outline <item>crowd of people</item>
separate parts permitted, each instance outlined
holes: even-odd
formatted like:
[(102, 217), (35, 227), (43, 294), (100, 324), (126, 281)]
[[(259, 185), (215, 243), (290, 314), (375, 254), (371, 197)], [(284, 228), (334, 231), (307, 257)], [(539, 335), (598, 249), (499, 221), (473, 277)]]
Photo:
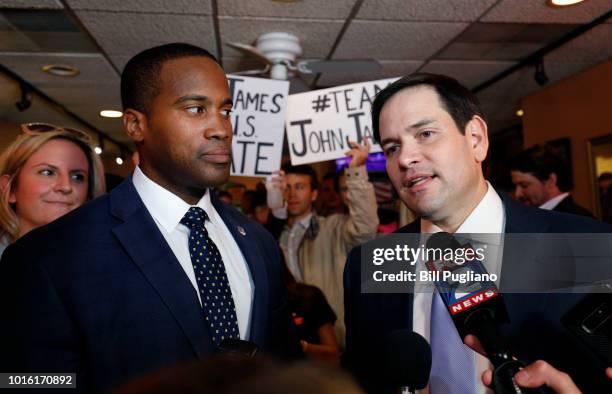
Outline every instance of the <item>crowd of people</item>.
[[(611, 232), (608, 225), (593, 219), (593, 214), (573, 201), (567, 163), (549, 146), (535, 146), (520, 153), (511, 163), (513, 194), (500, 194), (483, 176), (482, 165), (488, 151), (487, 123), (476, 98), (453, 78), (431, 74), (408, 74), (379, 93), (371, 106), (374, 137), (386, 156), (388, 178), (404, 208), (379, 206), (365, 164), (373, 141), (351, 142), (349, 166), (320, 178), (311, 165), (285, 165), (254, 190), (242, 191), (239, 202), (222, 187), (229, 179), (232, 130), (230, 120), (232, 101), (223, 69), (208, 51), (188, 44), (168, 44), (143, 51), (128, 62), (121, 76), (124, 130), (138, 150), (139, 160), (134, 172), (109, 193), (105, 193), (104, 170), (86, 133), (72, 128), (29, 122), (0, 158), (0, 226), (3, 255), (0, 265), (0, 303), (5, 319), (0, 328), (0, 372), (76, 373), (77, 392), (105, 392), (141, 378), (117, 391), (128, 393), (181, 392), (246, 392), (238, 383), (269, 388), (267, 392), (311, 392), (315, 380), (321, 392), (391, 392), (384, 370), (384, 340), (393, 330), (409, 329), (428, 339), (434, 353), (428, 392), (482, 392), (492, 380), (488, 362), (474, 340), (461, 338), (447, 315), (441, 327), (434, 323), (439, 294), (369, 294), (361, 291), (361, 245), (380, 239), (384, 232), (413, 233)], [(606, 386), (604, 371), (574, 368), (579, 350), (570, 350), (559, 326), (559, 315), (571, 308), (575, 300), (552, 294), (506, 295), (511, 322), (510, 337), (519, 342), (528, 336), (543, 339), (538, 348), (521, 348), (520, 356), (533, 363), (515, 381), (524, 388), (546, 385), (560, 393), (579, 392), (575, 383), (588, 389)], [(289, 361), (306, 356), (327, 364), (288, 368), (270, 360), (259, 362), (212, 357), (226, 347), (230, 353), (263, 353)], [(466, 360), (461, 370), (446, 369), (447, 359)], [(554, 346), (567, 346), (570, 359), (554, 355)], [(363, 387), (335, 368), (341, 363)], [(547, 325), (531, 326), (526, 323), (535, 318)], [(416, 219), (400, 228), (406, 214)], [(210, 372), (225, 370), (224, 380)], [(504, 263), (503, 270), (512, 271), (511, 263)]]

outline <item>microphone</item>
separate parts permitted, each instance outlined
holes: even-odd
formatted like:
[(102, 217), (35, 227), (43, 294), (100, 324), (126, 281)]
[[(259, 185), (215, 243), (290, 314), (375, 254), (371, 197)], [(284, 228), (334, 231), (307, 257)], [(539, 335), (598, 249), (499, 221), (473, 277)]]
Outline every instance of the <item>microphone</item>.
[[(525, 364), (514, 357), (508, 342), (499, 330), (500, 324), (509, 323), (509, 317), (502, 296), (481, 262), (475, 259), (464, 259), (462, 264), (446, 260), (428, 261), (426, 265), (432, 276), (435, 285), (461, 337), (471, 334), (477, 337), (482, 345), (487, 356), (494, 367), (492, 384), (494, 391), (498, 394), (543, 393), (542, 389), (533, 389), (521, 388), (514, 382), (514, 376)], [(470, 244), (463, 246), (451, 235), (444, 232), (439, 232), (431, 235), (426, 248), (450, 251), (453, 256), (467, 256), (466, 250), (471, 248)], [(455, 252), (462, 250), (460, 254)]]
[(421, 335), (409, 330), (396, 330), (387, 335), (385, 342), (385, 358), (387, 375), (394, 387), (398, 389), (397, 393), (412, 393), (416, 390), (424, 389), (428, 384), (431, 366), (431, 350), (429, 344)]

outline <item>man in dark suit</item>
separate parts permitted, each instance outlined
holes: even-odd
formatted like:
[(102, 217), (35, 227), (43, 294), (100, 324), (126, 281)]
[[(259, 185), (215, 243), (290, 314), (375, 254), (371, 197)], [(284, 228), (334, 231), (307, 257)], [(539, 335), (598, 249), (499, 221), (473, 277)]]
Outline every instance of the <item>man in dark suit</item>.
[(512, 181), (515, 186), (515, 197), (525, 204), (545, 209), (585, 216), (593, 217), (592, 213), (585, 208), (575, 203), (569, 192), (572, 185), (568, 164), (552, 147), (537, 145), (521, 152), (510, 161), (510, 166)]
[[(453, 78), (430, 74), (414, 74), (402, 78), (379, 93), (372, 106), (374, 138), (379, 142), (387, 159), (387, 172), (402, 201), (420, 218), (396, 232), (401, 233), (483, 233), (610, 232), (609, 227), (589, 219), (539, 210), (523, 206), (498, 194), (484, 178), (481, 164), (487, 154), (488, 145), (487, 126), (476, 98)], [(361, 252), (366, 246), (362, 245), (349, 253), (345, 271), (345, 318), (347, 330), (347, 345), (343, 361), (370, 392), (391, 392), (385, 372), (384, 340), (393, 330), (410, 329), (424, 336), (432, 345), (433, 361), (429, 387), (430, 393), (473, 393), (486, 391), (479, 377), (488, 367), (488, 362), (464, 345), (437, 293), (418, 292), (402, 294), (369, 293), (364, 291), (361, 274), (367, 262), (361, 262)], [(560, 325), (559, 318), (578, 299), (576, 295), (530, 294), (503, 294), (511, 323), (507, 334), (518, 356), (528, 361), (544, 358), (560, 369), (576, 365), (575, 355), (569, 346), (570, 340)], [(500, 274), (502, 292), (509, 280), (515, 279), (515, 268), (521, 261), (505, 259), (506, 254), (520, 249), (520, 245), (502, 244), (504, 259), (486, 261), (487, 271)], [(447, 322), (443, 332), (439, 329), (442, 325), (435, 321), (436, 305), (442, 305)], [(449, 363), (461, 366), (456, 376), (448, 367)], [(541, 270), (534, 266), (532, 274), (535, 278)]]
[(230, 169), (232, 129), (230, 121), (232, 102), (224, 72), (213, 56), (203, 49), (187, 44), (169, 44), (144, 51), (130, 60), (123, 71), (121, 85), (125, 131), (139, 149), (140, 163), (131, 176), (109, 194), (54, 222), (29, 234), (8, 248), (0, 264), (0, 300), (3, 317), (0, 339), (2, 372), (71, 372), (77, 374), (77, 390), (81, 392), (103, 392), (154, 369), (209, 356), (226, 339), (243, 339), (254, 343), (262, 350), (278, 355), (299, 355), (299, 342), (292, 332), (278, 250), (274, 240), (264, 229), (228, 205), (221, 204), (211, 191), (213, 187), (227, 181)]

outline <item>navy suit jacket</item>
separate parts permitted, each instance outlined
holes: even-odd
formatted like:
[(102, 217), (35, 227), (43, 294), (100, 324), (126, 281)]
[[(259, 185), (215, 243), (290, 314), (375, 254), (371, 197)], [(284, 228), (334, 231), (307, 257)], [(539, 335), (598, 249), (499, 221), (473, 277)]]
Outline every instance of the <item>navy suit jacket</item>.
[[(344, 275), (345, 297), (346, 351), (343, 357), (343, 364), (350, 369), (368, 392), (392, 392), (393, 388), (388, 386), (385, 371), (384, 341), (387, 335), (394, 330), (412, 329), (413, 309), (413, 294), (379, 294), (361, 293), (360, 247), (356, 247), (348, 255)], [(503, 328), (516, 355), (523, 361), (530, 362), (540, 358), (550, 362), (556, 367), (569, 373), (587, 393), (594, 386), (599, 392), (605, 384), (603, 368), (596, 369), (594, 357), (584, 350), (561, 325), (559, 318), (583, 296), (578, 294), (504, 294), (504, 300), (511, 323)], [(593, 233), (612, 232), (608, 225), (585, 217), (558, 213), (524, 206), (502, 195), (506, 216), (505, 233)], [(416, 221), (396, 231), (400, 233), (420, 233), (420, 220)], [(505, 280), (513, 274), (511, 264), (505, 262), (502, 266), (501, 285), (502, 293)], [(520, 246), (504, 243), (504, 255)]]
[[(0, 263), (0, 303), (3, 319), (0, 329), (0, 371), (35, 372), (76, 372), (79, 392), (102, 392), (157, 368), (206, 357), (215, 351), (195, 290), (137, 193), (130, 177), (110, 193), (90, 202), (58, 220), (31, 232), (7, 248)], [(292, 329), (276, 242), (265, 229), (211, 195), (213, 204), (231, 232), (248, 264), (254, 287), (249, 340), (257, 344), (261, 350), (277, 355), (297, 355), (301, 350)]]

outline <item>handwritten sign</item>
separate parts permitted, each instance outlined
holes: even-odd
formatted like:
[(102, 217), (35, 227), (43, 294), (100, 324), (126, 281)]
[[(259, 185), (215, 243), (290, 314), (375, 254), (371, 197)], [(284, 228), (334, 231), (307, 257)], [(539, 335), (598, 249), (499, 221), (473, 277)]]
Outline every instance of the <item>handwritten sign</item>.
[[(386, 79), (347, 85), (292, 95), (288, 99), (286, 123), (287, 136), (292, 165), (296, 165), (331, 160), (346, 156), (345, 152), (350, 149), (349, 140), (360, 142), (367, 136), (373, 142), (370, 108), (376, 94), (397, 79), (396, 78)], [(382, 151), (379, 145), (373, 144), (372, 152)]]
[(267, 176), (280, 167), (284, 134), (284, 121), (286, 104), (289, 88), (289, 82), (236, 75), (227, 75), (234, 110), (232, 114), (233, 133), (231, 174), (243, 176)]

